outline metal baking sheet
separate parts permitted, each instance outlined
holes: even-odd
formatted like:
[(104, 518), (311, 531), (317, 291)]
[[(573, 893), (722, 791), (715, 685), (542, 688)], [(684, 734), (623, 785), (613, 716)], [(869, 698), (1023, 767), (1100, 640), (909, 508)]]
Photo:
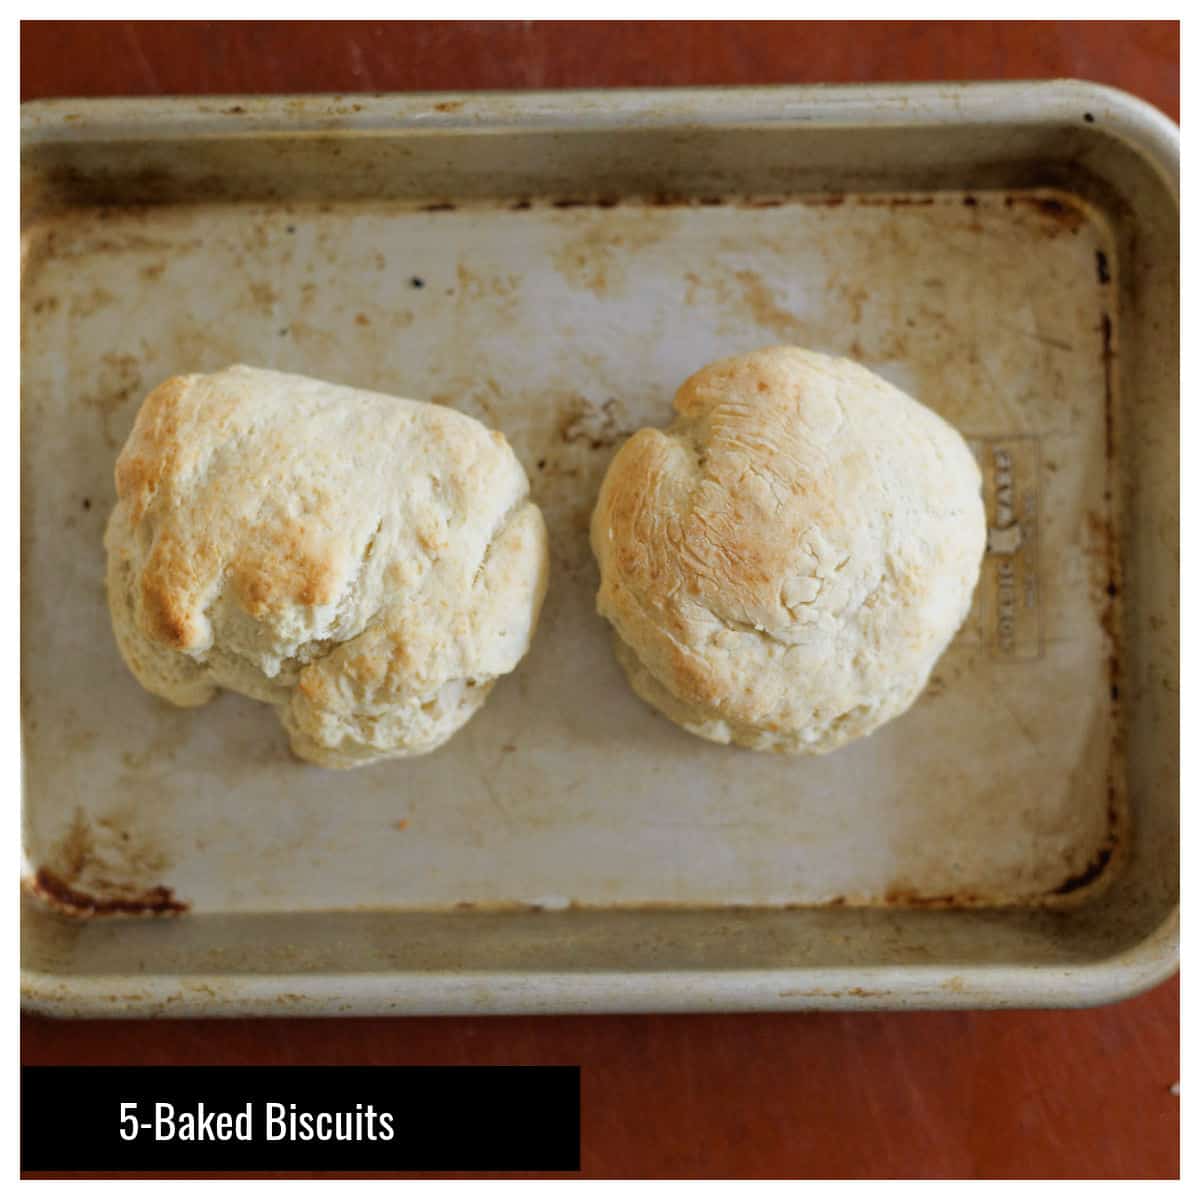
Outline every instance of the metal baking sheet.
[[(1147, 694), (1147, 661), (1169, 671), (1178, 610), (1170, 579), (1173, 513), (1144, 486), (1149, 472), (1177, 472), (1177, 444), (1147, 439), (1123, 417), (1132, 404), (1178, 405), (1169, 319), (1177, 300), (1170, 181), (1154, 175), (1174, 127), (1121, 95), (1075, 84), (1034, 87), (608, 94), (601, 96), (315, 98), (41, 104), (25, 107), (22, 382), (26, 1003), (56, 1012), (511, 1011), (520, 1009), (1076, 1002), (1115, 991), (1120, 970), (1087, 965), (1132, 940), (1143, 973), (1170, 968), (1171, 863), (1145, 849), (1173, 845), (1171, 811), (1172, 744), (1170, 679)], [(338, 775), (293, 761), (271, 711), (231, 694), (200, 710), (175, 710), (144, 693), (120, 664), (104, 607), (101, 529), (113, 502), (112, 464), (144, 393), (168, 375), (237, 361), (455, 406), (504, 430), (527, 469), (550, 528), (554, 567), (533, 651), (462, 733), (432, 756)], [(782, 342), (853, 356), (916, 395), (968, 435), (983, 467), (990, 543), (973, 611), (912, 713), (837, 755), (799, 761), (710, 746), (649, 712), (626, 687), (593, 604), (597, 580), (585, 533), (599, 481), (620, 439), (644, 424), (665, 424), (677, 384), (712, 358)], [(1149, 520), (1165, 543), (1149, 575), (1128, 583)], [(1150, 290), (1162, 324), (1152, 331), (1140, 307)], [(843, 150), (821, 138), (843, 126)], [(1113, 134), (1142, 122), (1142, 140)]]

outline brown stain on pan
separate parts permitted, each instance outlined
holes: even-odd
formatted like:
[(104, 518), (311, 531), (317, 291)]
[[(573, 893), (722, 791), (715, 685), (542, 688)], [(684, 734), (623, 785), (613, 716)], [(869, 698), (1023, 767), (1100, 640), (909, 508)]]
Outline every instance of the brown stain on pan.
[(158, 885), (134, 895), (114, 897), (96, 896), (73, 887), (48, 868), (39, 868), (33, 877), (32, 890), (40, 899), (64, 915), (88, 918), (98, 916), (121, 915), (178, 915), (188, 910), (191, 905), (177, 899), (170, 888)]
[(594, 404), (582, 397), (574, 397), (569, 403), (559, 420), (558, 439), (564, 444), (583, 444), (593, 451), (610, 448), (635, 431), (625, 418), (623, 407), (615, 397), (610, 397), (598, 405)]
[(658, 243), (675, 224), (675, 216), (644, 207), (623, 210), (570, 218), (563, 222), (570, 228), (574, 225), (576, 232), (551, 253), (551, 259), (556, 269), (571, 286), (602, 298), (621, 292), (625, 289), (628, 259)]
[[(503, 201), (504, 207), (518, 212), (542, 206), (565, 210), (587, 208), (603, 209), (690, 208), (773, 209), (792, 204), (806, 207), (835, 208), (849, 203), (868, 208), (926, 208), (939, 204), (939, 196), (928, 193), (889, 193), (849, 195), (841, 191), (788, 194), (703, 193), (659, 192), (631, 192), (622, 194), (614, 193), (570, 195), (537, 200), (530, 197), (516, 197)], [(1072, 212), (1071, 206), (1059, 201), (1049, 200), (1043, 202)], [(966, 207), (976, 207), (978, 199), (969, 195), (961, 201)]]
[(96, 372), (96, 387), (81, 398), (83, 403), (98, 414), (104, 440), (110, 448), (115, 449), (121, 445), (128, 426), (132, 423), (133, 404), (140, 399), (142, 388), (142, 372), (140, 360), (131, 354), (107, 353), (102, 356), (100, 369)]
[(684, 305), (697, 305), (706, 293), (715, 299), (721, 310), (730, 314), (742, 328), (753, 323), (784, 343), (807, 344), (813, 332), (799, 316), (787, 308), (783, 297), (753, 269), (732, 270), (719, 269), (704, 277), (694, 271), (685, 272), (685, 286)]
[(957, 893), (953, 892), (929, 895), (922, 893), (917, 887), (901, 882), (896, 882), (889, 886), (883, 896), (884, 906), (912, 908), (932, 908), (939, 909), (977, 906), (990, 903), (987, 899), (970, 892)]
[(1110, 471), (1115, 462), (1114, 411), (1114, 361), (1116, 356), (1114, 348), (1113, 326), (1111, 318), (1108, 313), (1103, 313), (1101, 321), (1101, 356), (1104, 373), (1105, 403), (1105, 440), (1106, 458)]
[(1101, 877), (1112, 860), (1115, 847), (1111, 844), (1104, 844), (1082, 871), (1070, 876), (1053, 891), (1053, 895), (1067, 895), (1088, 887)]
[[(825, 193), (814, 195), (776, 195), (692, 193), (660, 191), (656, 192), (602, 193), (556, 197), (543, 202), (553, 208), (564, 209), (588, 208), (609, 209), (621, 206), (629, 209), (721, 207), (751, 209), (778, 208), (790, 203), (824, 206), (838, 206), (846, 200), (844, 193)], [(509, 203), (508, 207), (514, 209), (526, 209), (534, 206), (530, 198), (520, 198)]]
[(119, 809), (102, 816), (90, 815), (78, 806), (60, 838), (51, 846), (45, 862), (37, 867), (28, 883), (30, 890), (52, 909), (64, 915), (79, 918), (119, 915), (179, 915), (191, 906), (176, 897), (172, 888), (153, 881), (169, 864), (167, 856), (141, 824), (136, 824), (137, 807)]
[(762, 279), (756, 272), (747, 269), (735, 272), (734, 277), (740, 289), (742, 303), (757, 324), (786, 340), (804, 338), (804, 328), (802, 322), (782, 304), (779, 297)]
[(270, 311), (281, 299), (280, 294), (268, 283), (261, 281), (254, 281), (249, 284), (249, 295), (252, 307)]
[(115, 294), (102, 287), (96, 287), (90, 293), (75, 296), (72, 300), (69, 307), (69, 313), (72, 318), (83, 319), (91, 316), (116, 300)]
[(925, 194), (898, 194), (876, 195), (867, 194), (857, 197), (857, 204), (862, 207), (886, 207), (893, 208), (916, 207), (931, 207), (935, 202), (935, 196)]
[(78, 878), (94, 854), (95, 845), (92, 828), (82, 809), (76, 809), (72, 819), (54, 850), (54, 855), (64, 876), (71, 881)]
[(1045, 220), (1047, 232), (1052, 236), (1063, 234), (1075, 234), (1089, 218), (1086, 209), (1065, 194), (1052, 196), (1017, 192), (1005, 200), (1007, 205), (1011, 199), (1012, 206), (1024, 207)]
[[(483, 274), (477, 272), (460, 260), (456, 268), (456, 301), (462, 306), (486, 304), (496, 320), (513, 320), (521, 286), (521, 277), (515, 274)], [(493, 390), (498, 392), (498, 385), (493, 381), (488, 381)]]
[[(1100, 623), (1106, 637), (1110, 716), (1114, 739), (1108, 767), (1108, 834), (1091, 861), (1057, 888), (1055, 895), (1071, 895), (1112, 877), (1127, 840), (1128, 813), (1124, 798), (1124, 756), (1126, 733), (1122, 701), (1122, 597), (1123, 585), (1121, 548), (1116, 526), (1115, 483), (1117, 464), (1117, 358), (1113, 320), (1107, 311), (1102, 314), (1100, 328), (1104, 391), (1106, 493), (1107, 512), (1102, 518), (1091, 512), (1087, 514), (1089, 545), (1097, 565), (1095, 593)], [(1104, 251), (1097, 251), (1098, 286), (1106, 289), (1112, 277)]]

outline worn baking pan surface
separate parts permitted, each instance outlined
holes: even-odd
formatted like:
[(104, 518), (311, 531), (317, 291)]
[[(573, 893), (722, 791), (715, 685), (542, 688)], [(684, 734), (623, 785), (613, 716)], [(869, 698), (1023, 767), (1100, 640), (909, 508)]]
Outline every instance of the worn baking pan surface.
[[(1134, 455), (1126, 443), (1124, 354), (1126, 270), (1120, 219), (1098, 193), (1025, 177), (1017, 187), (964, 168), (958, 187), (866, 186), (843, 169), (845, 187), (649, 191), (615, 171), (612, 193), (550, 177), (573, 153), (523, 145), (528, 178), (482, 195), (475, 174), (452, 175), (464, 138), (502, 139), (513, 101), (489, 131), (487, 99), (390, 102), (429, 156), (428, 115), (478, 106), (478, 120), (446, 130), (441, 175), (364, 195), (314, 185), (313, 167), (362, 150), (351, 129), (280, 143), (289, 101), (264, 109), (231, 102), (210, 128), (241, 139), (205, 152), (243, 166), (185, 184), (196, 132), (152, 109), (140, 141), (133, 107), (101, 139), (79, 136), (62, 105), (33, 112), (23, 250), (23, 676), (29, 953), (40, 969), (37, 1003), (105, 1009), (96, 978), (144, 1006), (218, 978), (208, 1011), (244, 1010), (290, 993), (303, 1010), (330, 1011), (330, 981), (349, 970), (365, 982), (347, 996), (354, 1011), (386, 1010), (387, 980), (431, 969), (419, 947), (443, 940), (446, 970), (484, 973), (474, 1008), (629, 1006), (647, 937), (668, 959), (703, 943), (705, 966), (742, 971), (742, 1006), (803, 1002), (805, 986), (754, 990), (748, 974), (778, 956), (752, 953), (774, 919), (794, 937), (858, 939), (843, 967), (896, 967), (898, 921), (936, 919), (925, 962), (941, 962), (936, 937), (971, 943), (971, 910), (992, 909), (1016, 960), (1045, 958), (1053, 921), (1083, 921), (1068, 958), (1114, 927), (1095, 916), (1124, 873), (1139, 823), (1131, 817), (1125, 529)], [(119, 661), (104, 603), (102, 529), (113, 501), (112, 464), (144, 393), (167, 376), (235, 362), (268, 366), (457, 407), (503, 430), (527, 469), (550, 528), (554, 563), (542, 622), (530, 656), (465, 729), (434, 755), (338, 775), (294, 761), (270, 711), (231, 694), (198, 711), (174, 710), (141, 690)], [(688, 736), (643, 706), (624, 683), (600, 619), (586, 525), (600, 479), (619, 440), (640, 426), (667, 422), (674, 388), (696, 367), (721, 356), (785, 341), (853, 357), (892, 379), (963, 430), (980, 456), (990, 541), (973, 612), (914, 710), (869, 738), (830, 757), (796, 760), (717, 747)], [(619, 979), (556, 1002), (549, 982), (561, 938)], [(43, 907), (76, 916), (188, 910), (183, 921), (118, 922), (127, 939), (153, 941), (140, 972), (119, 968), (111, 922), (68, 923)], [(758, 918), (746, 959), (721, 961), (719, 931)], [(296, 127), (342, 113), (337, 101), (293, 102)], [(454, 1010), (451, 989), (394, 1007)], [(899, 977), (882, 996), (914, 1003), (916, 977)], [(795, 947), (789, 970), (819, 969), (823, 954)], [(514, 954), (520, 965), (515, 1000), (498, 983)], [(129, 138), (128, 175), (101, 153)], [(658, 1005), (679, 1007), (682, 966)], [(262, 187), (243, 165), (258, 153)]]

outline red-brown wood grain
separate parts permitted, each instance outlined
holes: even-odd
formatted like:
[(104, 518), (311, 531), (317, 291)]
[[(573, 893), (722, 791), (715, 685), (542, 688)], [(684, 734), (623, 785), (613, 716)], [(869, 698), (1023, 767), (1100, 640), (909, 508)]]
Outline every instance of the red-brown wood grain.
[[(1179, 1160), (1179, 1099), (1168, 1090), (1179, 1074), (1179, 979), (1117, 1006), (1082, 1012), (592, 1017), (476, 1019), (57, 1022), (24, 1017), (21, 1054), (26, 1064), (580, 1063), (583, 1069), (583, 1174), (596, 1176), (959, 1177), (1175, 1177)], [(363, 91), (992, 78), (1081, 77), (1120, 86), (1179, 118), (1179, 25), (1171, 22), (543, 23), (24, 22), (21, 97), (180, 93)]]
[(1179, 119), (1179, 24), (1164, 22), (331, 22), (25, 22), (22, 27), (22, 97), (181, 93), (433, 90), (1013, 78), (1082, 77), (1132, 90)]

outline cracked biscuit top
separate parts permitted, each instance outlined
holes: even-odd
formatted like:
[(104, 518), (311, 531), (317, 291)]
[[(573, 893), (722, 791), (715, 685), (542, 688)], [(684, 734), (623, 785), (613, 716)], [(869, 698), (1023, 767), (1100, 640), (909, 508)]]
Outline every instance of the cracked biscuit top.
[(223, 687), (276, 705), (297, 755), (323, 765), (346, 766), (434, 749), (471, 717), (497, 677), (512, 670), (528, 648), (544, 594), (548, 558), (544, 523), (528, 496), (528, 478), (502, 435), (453, 410), (247, 366), (233, 366), (214, 374), (171, 378), (147, 396), (116, 466), (117, 503), (106, 530), (109, 604), (121, 653), (144, 688), (180, 705), (203, 704)]
[(590, 540), (602, 574), (597, 610), (615, 626), (619, 659), (637, 693), (686, 729), (715, 741), (793, 753), (823, 753), (868, 733), (911, 706), (969, 609), (986, 538), (980, 471), (963, 438), (940, 417), (857, 363), (782, 346), (715, 362), (686, 381), (675, 396), (676, 421), (666, 430), (643, 428), (620, 449), (607, 472), (592, 518)]

